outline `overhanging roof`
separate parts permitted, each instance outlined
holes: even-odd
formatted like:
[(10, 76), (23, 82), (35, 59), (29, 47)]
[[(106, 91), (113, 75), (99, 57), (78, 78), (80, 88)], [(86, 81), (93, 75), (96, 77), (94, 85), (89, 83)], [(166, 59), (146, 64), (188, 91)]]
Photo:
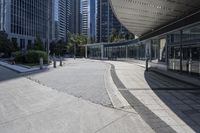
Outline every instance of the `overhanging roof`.
[(123, 25), (130, 31), (136, 35), (140, 36), (150, 32), (173, 21), (177, 20), (185, 16), (194, 11), (197, 11), (200, 7), (200, 0), (190, 0), (192, 1), (186, 0), (110, 0), (113, 10), (116, 16)]

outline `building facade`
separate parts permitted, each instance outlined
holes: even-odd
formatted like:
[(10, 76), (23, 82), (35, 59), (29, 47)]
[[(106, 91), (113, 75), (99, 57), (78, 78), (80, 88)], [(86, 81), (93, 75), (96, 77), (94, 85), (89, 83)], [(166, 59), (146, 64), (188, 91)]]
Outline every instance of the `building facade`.
[(120, 33), (124, 33), (124, 34), (128, 33), (128, 30), (124, 27), (122, 25), (117, 19), (114, 14), (111, 7), (109, 0), (98, 0), (97, 3), (97, 42), (109, 42), (112, 32), (113, 28), (114, 29), (118, 30)]
[(71, 18), (70, 16), (71, 20), (71, 27), (70, 32), (74, 34), (80, 34), (81, 32), (81, 17), (80, 4), (81, 6), (80, 0), (71, 0)]
[(89, 26), (89, 11), (90, 13), (89, 8), (89, 0), (82, 0), (82, 5), (81, 3), (82, 7), (81, 5), (82, 11), (82, 23), (81, 21), (82, 27), (81, 25), (82, 29), (82, 34), (88, 37), (89, 36), (89, 32), (88, 32), (90, 27)]
[(96, 32), (96, 0), (82, 0), (82, 34), (86, 36), (87, 36), (89, 42), (95, 42)]
[(56, 41), (61, 40), (65, 41), (66, 39), (66, 24), (67, 26), (66, 19), (67, 21), (66, 17), (67, 17), (66, 13), (66, 9), (67, 5), (66, 4), (66, 0), (54, 0), (53, 9), (54, 7), (54, 29), (53, 34), (54, 32), (54, 39), (52, 40)]
[(58, 19), (59, 33), (58, 31), (59, 35), (59, 40), (67, 41), (66, 40), (66, 0), (59, 0), (58, 7)]
[(180, 1), (176, 0), (172, 1), (163, 1), (159, 3), (155, 0), (150, 1), (148, 0), (141, 1), (137, 0), (133, 1), (119, 0), (111, 0), (114, 11), (120, 22), (124, 24), (132, 33), (136, 34), (140, 38), (133, 41), (125, 42), (97, 44), (93, 45), (88, 45), (88, 57), (102, 59), (114, 59), (112, 58), (123, 60), (129, 60), (133, 59), (134, 61), (139, 60), (139, 63), (148, 59), (150, 63), (150, 67), (167, 71), (171, 71), (195, 76), (196, 75), (199, 79), (200, 71), (200, 14), (199, 9), (200, 1), (194, 1), (194, 3), (189, 3), (186, 1)]
[(71, 25), (72, 15), (72, 11), (71, 13), (72, 7), (72, 1), (70, 0), (66, 0), (66, 33), (67, 33), (71, 32), (71, 28), (72, 24)]
[[(46, 0), (1, 0), (1, 29), (7, 33), (9, 37), (12, 41), (16, 41), (20, 46), (21, 49), (26, 49), (26, 48), (28, 44), (32, 45), (34, 42), (36, 36), (39, 36), (44, 42), (46, 41), (48, 36), (51, 37), (49, 33), (47, 32), (48, 24), (48, 18), (51, 19), (52, 10), (51, 9), (52, 5), (52, 1)], [(49, 32), (52, 31), (52, 27), (49, 27)], [(50, 10), (47, 10), (49, 6)]]

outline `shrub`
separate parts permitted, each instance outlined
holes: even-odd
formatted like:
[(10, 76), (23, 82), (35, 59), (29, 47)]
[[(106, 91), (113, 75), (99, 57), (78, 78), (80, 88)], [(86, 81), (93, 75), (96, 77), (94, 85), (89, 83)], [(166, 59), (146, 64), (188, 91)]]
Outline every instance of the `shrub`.
[(42, 56), (44, 63), (47, 63), (47, 57), (48, 59), (47, 53), (43, 51), (34, 50), (30, 50), (25, 53), (23, 55), (20, 51), (16, 52), (15, 52), (12, 54), (14, 58), (15, 62), (23, 63), (34, 64), (39, 64), (39, 61)]
[(48, 57), (46, 52), (42, 51), (35, 50), (31, 50), (27, 52), (26, 57), (26, 63), (32, 63), (36, 64), (34, 63), (38, 64), (41, 57), (43, 58), (44, 63), (47, 63), (47, 57)]

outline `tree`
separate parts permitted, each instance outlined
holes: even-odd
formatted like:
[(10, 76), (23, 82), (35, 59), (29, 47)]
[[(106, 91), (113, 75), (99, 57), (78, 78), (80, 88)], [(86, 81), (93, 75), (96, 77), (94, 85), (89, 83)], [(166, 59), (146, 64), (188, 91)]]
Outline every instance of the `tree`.
[(119, 30), (118, 30), (114, 28), (112, 30), (111, 39), (110, 37), (110, 42), (117, 42), (120, 38)]
[(15, 52), (20, 50), (20, 49), (18, 45), (17, 40), (12, 40), (12, 46), (11, 44), (12, 48), (12, 52)]
[(0, 31), (0, 53), (3, 53), (5, 57), (10, 57), (12, 52), (12, 44), (8, 38), (8, 36), (4, 31)]
[(130, 40), (135, 39), (134, 35), (131, 33), (127, 33), (125, 36), (126, 41), (127, 40)]
[(76, 57), (76, 55), (79, 56), (83, 56), (84, 46), (86, 43), (87, 45), (87, 37), (86, 37), (83, 35), (75, 34), (77, 35), (69, 33), (68, 34), (68, 51), (70, 54), (74, 54)]
[(34, 50), (38, 50), (45, 51), (42, 40), (41, 39), (39, 36), (36, 36), (34, 47)]
[(59, 40), (58, 42), (52, 42), (50, 45), (50, 49), (51, 53), (49, 54), (54, 55), (52, 54), (59, 55), (63, 55), (68, 52), (68, 48), (66, 44), (63, 40)]

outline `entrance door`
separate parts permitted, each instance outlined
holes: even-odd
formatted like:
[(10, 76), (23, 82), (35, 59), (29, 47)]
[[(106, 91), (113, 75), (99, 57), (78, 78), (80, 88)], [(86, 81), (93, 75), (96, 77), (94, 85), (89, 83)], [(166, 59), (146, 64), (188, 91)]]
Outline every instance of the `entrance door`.
[(192, 45), (188, 46), (183, 46), (183, 62), (182, 60), (183, 71), (190, 73), (200, 73), (200, 61), (199, 63), (200, 59), (200, 46), (196, 45)]

